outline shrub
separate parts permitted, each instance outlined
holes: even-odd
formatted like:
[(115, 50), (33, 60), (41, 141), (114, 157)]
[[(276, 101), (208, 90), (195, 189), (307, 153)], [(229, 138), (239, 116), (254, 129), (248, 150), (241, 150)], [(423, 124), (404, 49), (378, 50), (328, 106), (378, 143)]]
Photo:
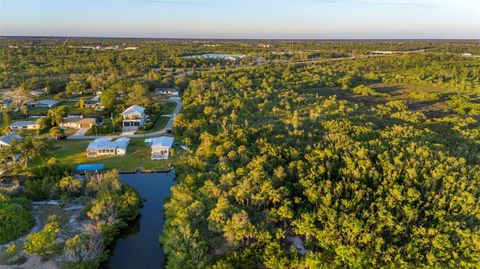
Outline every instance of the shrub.
[(0, 202), (0, 243), (5, 243), (17, 238), (23, 234), (27, 231), (33, 226), (34, 220), (32, 214), (26, 209), (20, 205), (15, 203), (7, 202)]
[(381, 93), (380, 93), (369, 87), (364, 85), (360, 85), (352, 89), (352, 91), (353, 93), (358, 94), (364, 96), (384, 97), (387, 97), (391, 96), (389, 94)]

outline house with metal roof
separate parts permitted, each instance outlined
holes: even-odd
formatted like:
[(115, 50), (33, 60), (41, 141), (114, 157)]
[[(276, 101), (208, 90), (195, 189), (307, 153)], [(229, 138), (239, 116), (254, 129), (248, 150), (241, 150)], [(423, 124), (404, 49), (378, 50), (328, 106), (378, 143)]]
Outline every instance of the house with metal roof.
[(4, 136), (0, 136), (0, 147), (2, 147), (11, 146), (13, 141), (17, 140), (21, 140), (23, 138), (14, 132), (13, 132), (8, 135)]
[(93, 157), (113, 155), (124, 155), (126, 154), (130, 139), (128, 138), (119, 138), (115, 140), (111, 138), (98, 138), (89, 144), (87, 148), (87, 157)]
[(15, 131), (18, 130), (35, 130), (40, 128), (40, 125), (35, 121), (16, 121), (18, 122), (14, 122), (9, 126), (11, 130)]
[(44, 100), (39, 100), (35, 102), (31, 103), (31, 106), (41, 108), (51, 108), (57, 106), (59, 103), (60, 102), (52, 99), (42, 99)]
[(152, 146), (151, 147), (151, 160), (164, 160), (168, 159), (172, 148), (173, 148), (174, 141), (173, 137), (162, 136), (162, 137), (153, 138), (147, 139), (145, 141), (146, 145)]
[(145, 108), (141, 107), (142, 106), (133, 105), (125, 110), (122, 114), (123, 122), (123, 127), (127, 129), (138, 129), (136, 128), (141, 127), (145, 126), (146, 120)]

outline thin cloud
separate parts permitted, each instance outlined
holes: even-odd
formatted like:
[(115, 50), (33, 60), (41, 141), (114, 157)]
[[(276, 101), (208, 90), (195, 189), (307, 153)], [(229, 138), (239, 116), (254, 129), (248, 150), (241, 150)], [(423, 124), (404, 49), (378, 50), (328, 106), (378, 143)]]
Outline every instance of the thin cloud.
[(210, 2), (204, 1), (190, 1), (172, 0), (135, 0), (138, 2), (156, 3), (160, 4), (177, 5), (186, 5), (203, 4), (207, 4)]
[(437, 7), (439, 6), (431, 2), (421, 2), (417, 1), (413, 2), (403, 1), (379, 1), (359, 0), (296, 0), (300, 2), (315, 3), (338, 4), (363, 4), (372, 5), (385, 6), (408, 7), (417, 7), (430, 8)]

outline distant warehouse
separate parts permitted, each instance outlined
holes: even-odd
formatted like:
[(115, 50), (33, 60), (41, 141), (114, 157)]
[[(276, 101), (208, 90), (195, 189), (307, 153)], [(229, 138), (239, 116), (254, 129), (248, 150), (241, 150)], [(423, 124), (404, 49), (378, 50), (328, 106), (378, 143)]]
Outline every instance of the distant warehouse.
[(124, 155), (126, 154), (130, 139), (128, 138), (120, 138), (113, 140), (110, 138), (98, 138), (89, 144), (87, 148), (87, 157), (92, 157), (112, 155)]

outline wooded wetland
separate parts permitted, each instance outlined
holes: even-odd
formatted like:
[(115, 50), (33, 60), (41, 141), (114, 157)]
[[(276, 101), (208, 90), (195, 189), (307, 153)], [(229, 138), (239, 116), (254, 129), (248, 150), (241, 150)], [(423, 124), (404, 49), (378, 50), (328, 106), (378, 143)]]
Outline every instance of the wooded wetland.
[[(108, 121), (111, 114), (117, 114), (129, 105), (143, 104), (154, 111), (155, 101), (150, 97), (156, 88), (177, 88), (181, 93), (183, 111), (174, 118), (173, 135), (190, 150), (177, 156), (170, 164), (175, 168), (176, 182), (170, 197), (165, 200), (165, 226), (159, 240), (165, 252), (165, 268), (480, 268), (480, 41), (404, 40), (347, 41), (215, 40), (53, 39), (0, 39), (0, 91), (7, 96), (13, 91), (20, 93), (43, 87), (49, 96), (61, 100), (71, 99), (76, 89), (101, 89), (105, 111), (99, 114), (115, 129), (115, 119)], [(59, 149), (51, 140), (55, 121), (51, 119), (41, 132), (29, 134), (9, 150), (0, 149), (1, 156), (22, 156), (3, 165), (9, 165), (9, 174), (27, 177), (22, 194), (0, 194), (0, 243), (4, 244), (26, 233), (34, 225), (29, 204), (32, 200), (59, 199), (85, 202), (87, 216), (94, 215), (101, 230), (103, 223), (108, 231), (106, 245), (138, 214), (139, 199), (131, 188), (116, 183), (115, 174), (108, 174), (115, 186), (85, 185), (75, 188), (63, 179), (70, 174), (53, 174), (51, 167), (68, 170), (62, 158), (51, 159)], [(22, 101), (14, 101), (12, 106), (2, 108), (2, 129), (7, 135), (10, 122), (25, 117)], [(103, 218), (102, 207), (114, 198), (123, 200), (118, 223)], [(94, 268), (109, 257), (105, 254), (93, 258), (95, 262), (80, 259), (57, 263), (77, 268)], [(242, 55), (234, 59), (182, 57), (212, 53)], [(47, 118), (54, 119), (57, 114), (49, 113)]]

